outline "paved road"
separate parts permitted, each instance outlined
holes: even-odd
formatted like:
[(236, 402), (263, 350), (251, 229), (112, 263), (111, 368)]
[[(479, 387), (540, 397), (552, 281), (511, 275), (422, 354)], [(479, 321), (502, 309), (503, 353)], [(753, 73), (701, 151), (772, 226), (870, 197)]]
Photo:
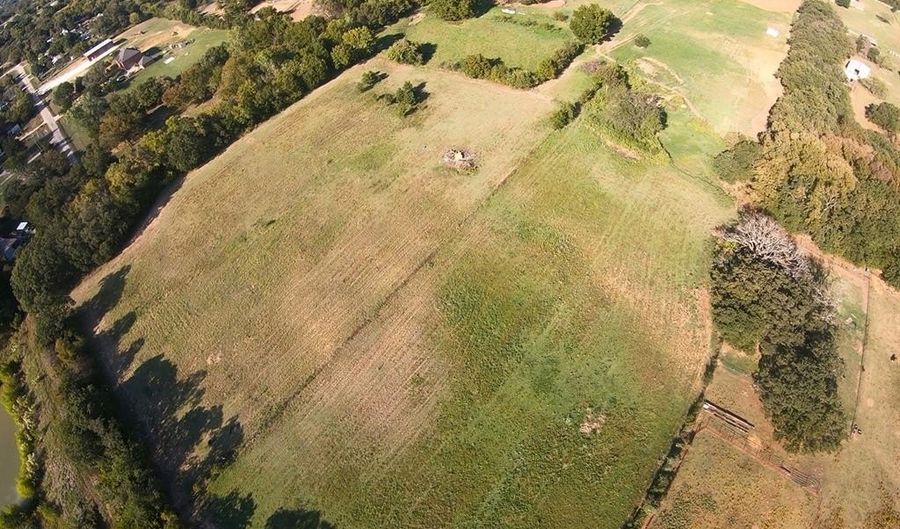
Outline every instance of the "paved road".
[(51, 132), (51, 144), (60, 150), (67, 158), (71, 162), (75, 162), (75, 153), (71, 144), (57, 123), (58, 117), (52, 111), (38, 92), (22, 65), (19, 64), (10, 69), (18, 74), (24, 87), (28, 90), (35, 102), (37, 108), (39, 108), (40, 115), (45, 124)]

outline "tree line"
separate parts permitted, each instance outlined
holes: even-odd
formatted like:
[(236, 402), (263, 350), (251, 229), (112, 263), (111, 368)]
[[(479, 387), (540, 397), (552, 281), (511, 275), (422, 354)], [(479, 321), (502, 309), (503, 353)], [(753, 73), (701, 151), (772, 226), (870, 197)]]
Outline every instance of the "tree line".
[[(900, 288), (900, 152), (887, 135), (861, 128), (855, 121), (843, 65), (854, 49), (845, 27), (828, 4), (820, 0), (807, 0), (802, 4), (792, 27), (789, 52), (776, 74), (785, 90), (771, 110), (767, 130), (755, 141), (745, 140), (718, 156), (714, 165), (725, 179), (746, 182), (757, 205), (765, 209), (790, 230), (809, 233), (822, 248), (860, 264), (882, 269), (882, 278)], [(873, 107), (869, 112), (887, 124), (893, 123), (896, 115), (890, 107)]]

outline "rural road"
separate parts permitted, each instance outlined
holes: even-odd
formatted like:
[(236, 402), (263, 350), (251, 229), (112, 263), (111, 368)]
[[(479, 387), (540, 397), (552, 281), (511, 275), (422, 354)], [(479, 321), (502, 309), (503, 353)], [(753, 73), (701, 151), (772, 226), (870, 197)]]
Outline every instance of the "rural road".
[(63, 132), (60, 128), (57, 122), (58, 117), (53, 113), (49, 106), (40, 95), (25, 70), (21, 64), (18, 64), (10, 70), (17, 72), (21, 79), (23, 85), (31, 95), (35, 102), (36, 107), (38, 107), (41, 118), (51, 132), (51, 143), (65, 155), (70, 162), (75, 162), (75, 156), (74, 150)]

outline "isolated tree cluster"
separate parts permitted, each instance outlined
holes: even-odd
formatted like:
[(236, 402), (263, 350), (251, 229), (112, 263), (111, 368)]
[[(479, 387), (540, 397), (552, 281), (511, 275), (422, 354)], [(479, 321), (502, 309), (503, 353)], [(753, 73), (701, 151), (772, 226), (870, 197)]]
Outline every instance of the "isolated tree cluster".
[(430, 10), (442, 19), (448, 21), (458, 21), (474, 17), (477, 13), (478, 4), (478, 0), (435, 0), (430, 3)]
[(803, 451), (831, 450), (837, 447), (846, 434), (846, 416), (837, 393), (837, 383), (844, 369), (835, 344), (834, 304), (828, 292), (827, 274), (820, 264), (800, 251), (789, 234), (770, 217), (752, 210), (744, 210), (737, 221), (718, 229), (714, 260), (711, 272), (713, 317), (719, 331), (729, 343), (746, 351), (758, 349), (762, 354), (755, 377), (765, 409), (775, 427), (777, 436), (792, 450)]
[(646, 152), (658, 152), (661, 148), (657, 134), (664, 129), (666, 124), (666, 113), (659, 99), (654, 95), (633, 88), (630, 83), (628, 74), (620, 65), (603, 63), (597, 66), (593, 74), (597, 87), (591, 99), (585, 103), (583, 111), (589, 121), (612, 140)]
[(583, 42), (587, 44), (597, 44), (602, 42), (608, 38), (618, 27), (621, 23), (617, 17), (610, 11), (602, 7), (598, 4), (590, 4), (579, 7), (575, 10), (570, 22), (570, 28), (575, 35)]
[(421, 44), (404, 38), (403, 38), (392, 44), (386, 51), (387, 58), (399, 63), (414, 65), (420, 65), (425, 63), (425, 58)]

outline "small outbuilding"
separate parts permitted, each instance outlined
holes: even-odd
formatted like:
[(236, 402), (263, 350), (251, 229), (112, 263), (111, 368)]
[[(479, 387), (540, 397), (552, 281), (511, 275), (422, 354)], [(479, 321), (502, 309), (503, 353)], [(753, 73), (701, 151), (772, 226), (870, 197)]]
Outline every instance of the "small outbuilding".
[(850, 59), (846, 64), (844, 70), (845, 74), (850, 81), (854, 81), (867, 78), (871, 75), (871, 68), (863, 62), (856, 59)]
[(83, 55), (88, 61), (93, 61), (102, 57), (111, 51), (114, 47), (113, 39), (106, 39), (86, 51)]

